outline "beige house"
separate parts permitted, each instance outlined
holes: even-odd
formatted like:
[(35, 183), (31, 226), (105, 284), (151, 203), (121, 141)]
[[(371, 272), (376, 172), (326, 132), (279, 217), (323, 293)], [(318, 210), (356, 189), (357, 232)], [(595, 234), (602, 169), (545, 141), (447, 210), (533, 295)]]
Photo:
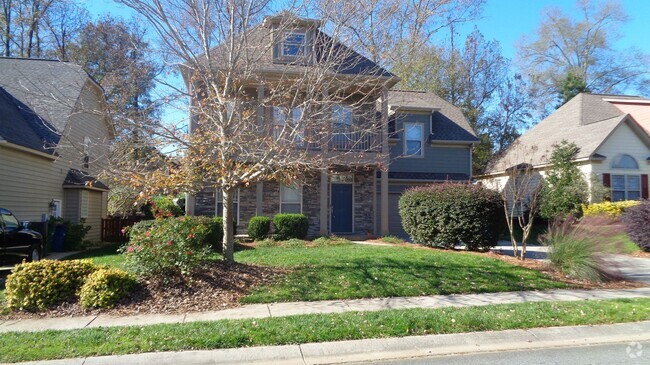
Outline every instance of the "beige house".
[(579, 149), (574, 161), (584, 174), (592, 192), (590, 200), (597, 201), (602, 198), (595, 193), (595, 184), (602, 184), (606, 193), (612, 201), (648, 199), (648, 175), (650, 171), (650, 100), (639, 97), (581, 93), (522, 135), (505, 154), (491, 165), (485, 175), (478, 177), (483, 183), (492, 188), (501, 189), (508, 184), (507, 170), (519, 164), (531, 164), (542, 178), (545, 174), (554, 145), (564, 140), (575, 143)]
[(11, 210), (21, 221), (40, 222), (52, 216), (64, 218), (76, 223), (83, 220), (92, 227), (85, 239), (100, 241), (101, 218), (106, 216), (108, 187), (95, 178), (105, 164), (110, 142), (115, 138), (115, 131), (105, 112), (105, 100), (103, 90), (79, 65), (58, 61), (10, 58), (0, 58), (0, 207)]

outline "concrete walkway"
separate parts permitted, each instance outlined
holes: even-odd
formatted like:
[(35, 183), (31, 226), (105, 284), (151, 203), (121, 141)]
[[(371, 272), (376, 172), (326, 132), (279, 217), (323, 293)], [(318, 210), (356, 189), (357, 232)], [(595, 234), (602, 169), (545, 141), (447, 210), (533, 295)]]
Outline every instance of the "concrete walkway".
[(0, 323), (0, 332), (21, 331), (64, 330), (99, 327), (128, 326), (139, 326), (166, 323), (183, 323), (229, 319), (264, 318), (317, 313), (339, 313), (355, 311), (375, 311), (391, 309), (430, 308), (481, 306), (496, 304), (535, 302), (593, 300), (650, 297), (650, 286), (641, 288), (614, 290), (556, 290), (453, 295), (441, 295), (414, 297), (384, 298), (278, 303), (245, 305), (237, 308), (215, 311), (180, 314), (148, 314), (128, 316), (93, 315), (89, 316), (10, 320)]
[(521, 351), (548, 348), (564, 348), (602, 344), (620, 344), (621, 364), (632, 358), (636, 358), (640, 364), (650, 357), (646, 349), (639, 349), (639, 342), (647, 342), (650, 338), (650, 322), (592, 326), (553, 327), (517, 330), (493, 331), (394, 338), (360, 340), (277, 346), (271, 346), (213, 350), (174, 352), (163, 352), (81, 358), (23, 363), (23, 365), (42, 364), (104, 365), (121, 364), (125, 365), (148, 364), (168, 365), (201, 364), (276, 364), (297, 365), (328, 364), (356, 362), (376, 362), (381, 360), (436, 357), (457, 354), (476, 354), (503, 351)]

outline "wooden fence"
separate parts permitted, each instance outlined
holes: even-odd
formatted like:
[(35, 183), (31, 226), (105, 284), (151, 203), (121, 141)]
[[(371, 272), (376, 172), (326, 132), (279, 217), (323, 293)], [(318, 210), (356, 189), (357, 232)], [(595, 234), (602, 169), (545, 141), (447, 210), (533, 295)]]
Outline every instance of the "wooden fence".
[(118, 218), (113, 218), (109, 219), (102, 219), (101, 226), (101, 240), (104, 242), (127, 242), (128, 238), (122, 231), (124, 228), (129, 227), (142, 220), (143, 219), (137, 218), (128, 218), (124, 219)]

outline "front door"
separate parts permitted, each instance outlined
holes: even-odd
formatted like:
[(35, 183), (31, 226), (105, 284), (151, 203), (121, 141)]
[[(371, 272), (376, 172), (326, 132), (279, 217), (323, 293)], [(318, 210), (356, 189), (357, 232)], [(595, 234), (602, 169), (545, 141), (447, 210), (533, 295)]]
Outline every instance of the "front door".
[(331, 233), (353, 233), (353, 185), (348, 183), (331, 183)]

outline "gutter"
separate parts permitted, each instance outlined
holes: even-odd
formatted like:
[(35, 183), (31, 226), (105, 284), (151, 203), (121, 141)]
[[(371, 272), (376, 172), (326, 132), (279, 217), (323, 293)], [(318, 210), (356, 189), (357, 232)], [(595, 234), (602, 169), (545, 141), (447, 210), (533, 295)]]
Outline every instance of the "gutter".
[(53, 161), (57, 159), (56, 155), (43, 152), (35, 150), (34, 149), (22, 146), (9, 142), (5, 140), (0, 140), (0, 147), (4, 147), (16, 150), (34, 155), (40, 157), (48, 159)]

